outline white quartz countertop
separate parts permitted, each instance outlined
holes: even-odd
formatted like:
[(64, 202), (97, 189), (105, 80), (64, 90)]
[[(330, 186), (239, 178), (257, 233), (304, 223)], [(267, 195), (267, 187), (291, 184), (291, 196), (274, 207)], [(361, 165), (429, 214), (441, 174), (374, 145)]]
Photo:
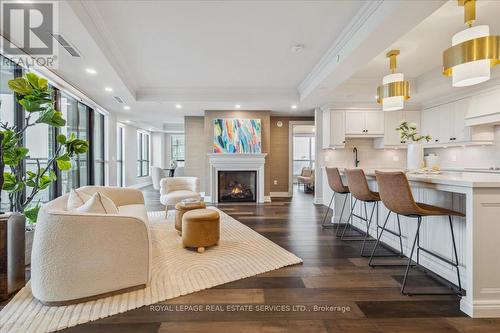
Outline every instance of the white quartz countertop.
[(401, 171), (405, 172), (409, 181), (436, 184), (458, 186), (478, 188), (483, 187), (496, 188), (500, 188), (500, 174), (486, 173), (466, 172), (444, 171), (438, 174), (422, 174), (410, 172), (400, 169), (386, 169), (362, 168), (368, 178), (375, 176), (375, 170), (384, 171)]

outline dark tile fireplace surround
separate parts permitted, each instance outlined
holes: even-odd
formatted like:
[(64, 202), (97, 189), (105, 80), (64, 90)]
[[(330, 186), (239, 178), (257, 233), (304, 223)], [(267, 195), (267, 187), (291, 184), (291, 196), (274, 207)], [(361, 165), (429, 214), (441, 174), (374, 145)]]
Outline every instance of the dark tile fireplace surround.
[(257, 196), (257, 171), (247, 170), (232, 170), (230, 171), (218, 171), (218, 202), (256, 202)]

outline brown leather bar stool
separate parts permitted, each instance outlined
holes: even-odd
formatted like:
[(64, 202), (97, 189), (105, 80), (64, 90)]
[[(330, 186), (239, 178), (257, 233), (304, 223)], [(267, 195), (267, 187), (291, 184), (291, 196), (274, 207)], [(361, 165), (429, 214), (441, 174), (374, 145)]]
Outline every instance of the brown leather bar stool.
[[(381, 199), (385, 206), (391, 211), (401, 215), (417, 219), (417, 228), (413, 242), (412, 248), (409, 256), (405, 274), (401, 289), (401, 293), (405, 295), (447, 295), (451, 294), (458, 295), (462, 295), (458, 258), (455, 240), (452, 220), (452, 216), (465, 216), (464, 214), (453, 210), (415, 202), (406, 175), (402, 172), (383, 172), (375, 171), (378, 184), (379, 192)], [(410, 293), (405, 291), (409, 270), (411, 265), (415, 247), (417, 247), (417, 257), (416, 266), (419, 266), (419, 251), (422, 251), (456, 268), (458, 282), (458, 289), (452, 293)], [(448, 216), (453, 248), (454, 262), (442, 256), (420, 246), (420, 230), (422, 218), (428, 216)], [(372, 253), (373, 254), (379, 245), (383, 230), (378, 237), (377, 242)], [(387, 223), (388, 217), (384, 224), (384, 228)], [(372, 260), (371, 256), (370, 265)]]
[[(348, 197), (350, 193), (348, 187), (343, 184), (340, 174), (339, 169), (335, 168), (325, 167), (325, 169), (327, 176), (328, 183), (332, 191), (334, 192), (331, 199), (327, 210), (323, 219), (322, 226), (323, 228), (334, 227), (333, 223), (325, 223), (331, 206), (335, 196), (337, 193), (345, 195), (345, 197), (342, 208), (341, 213), (339, 220), (339, 224), (340, 224)], [(340, 236), (338, 233), (338, 231), (336, 236)]]
[[(368, 185), (364, 171), (361, 169), (346, 169), (347, 180), (349, 189), (352, 195), (355, 199), (354, 203), (352, 207), (348, 222), (351, 220), (351, 217), (355, 217), (365, 222), (366, 224), (366, 232), (361, 239), (354, 237), (344, 238), (348, 225), (346, 224), (342, 233), (341, 239), (344, 240), (356, 240), (354, 241), (362, 240), (363, 242), (361, 250), (361, 256), (366, 256), (364, 253), (365, 244), (369, 236), (369, 232), (373, 218), (373, 213), (377, 210), (376, 218), (377, 228), (377, 236), (378, 234), (378, 204), (380, 201), (379, 193), (371, 191)], [(357, 215), (354, 210), (358, 201), (363, 203), (365, 216)], [(373, 203), (370, 216), (369, 218), (368, 215), (367, 203)], [(375, 238), (370, 240), (376, 240)]]

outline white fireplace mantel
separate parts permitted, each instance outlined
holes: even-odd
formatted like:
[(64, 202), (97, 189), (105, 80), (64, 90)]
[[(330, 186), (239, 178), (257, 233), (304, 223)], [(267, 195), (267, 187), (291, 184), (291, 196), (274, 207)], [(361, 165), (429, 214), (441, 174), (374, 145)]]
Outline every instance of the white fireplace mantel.
[(240, 170), (257, 171), (257, 203), (264, 203), (265, 199), (264, 194), (264, 169), (266, 153), (258, 154), (248, 154), (208, 153), (210, 169), (210, 180), (211, 198), (213, 203), (218, 203), (218, 171), (236, 171)]

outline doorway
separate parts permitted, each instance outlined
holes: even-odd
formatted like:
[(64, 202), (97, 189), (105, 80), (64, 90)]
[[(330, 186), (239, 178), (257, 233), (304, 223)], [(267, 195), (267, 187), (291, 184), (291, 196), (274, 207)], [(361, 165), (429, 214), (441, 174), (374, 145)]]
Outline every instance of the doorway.
[(314, 121), (291, 121), (289, 125), (289, 196), (293, 196), (294, 188), (307, 193), (314, 193), (315, 158), (316, 146), (316, 140), (315, 125)]

